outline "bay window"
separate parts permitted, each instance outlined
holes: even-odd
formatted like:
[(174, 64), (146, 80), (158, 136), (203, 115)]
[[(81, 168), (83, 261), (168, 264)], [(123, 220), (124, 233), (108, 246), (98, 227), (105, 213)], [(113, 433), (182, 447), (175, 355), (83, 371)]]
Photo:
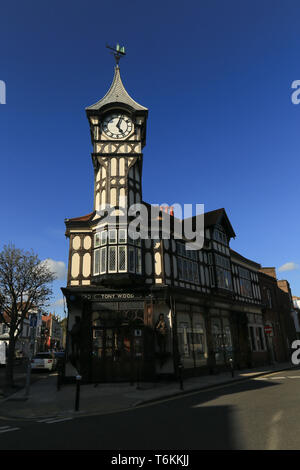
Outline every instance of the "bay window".
[(127, 230), (126, 228), (121, 228), (117, 229), (105, 229), (94, 234), (94, 260), (93, 275), (99, 275), (109, 273), (124, 273), (128, 272), (138, 274), (142, 274), (142, 256), (141, 239), (135, 240), (128, 237)]

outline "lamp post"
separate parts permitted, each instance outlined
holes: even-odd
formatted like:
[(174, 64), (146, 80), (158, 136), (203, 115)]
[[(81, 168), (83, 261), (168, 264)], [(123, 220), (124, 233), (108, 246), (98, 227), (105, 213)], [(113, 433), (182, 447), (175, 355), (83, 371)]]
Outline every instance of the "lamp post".
[(183, 390), (183, 365), (181, 359), (180, 360), (180, 361), (178, 365), (178, 371), (180, 387), (180, 390)]
[(79, 411), (80, 392), (80, 388), (82, 376), (78, 375), (76, 377), (76, 388), (75, 405), (75, 411)]
[(27, 360), (27, 371), (26, 380), (25, 393), (25, 397), (28, 398), (29, 394), (30, 385), (31, 371), (31, 360), (34, 353), (35, 341), (36, 333), (37, 319), (37, 315), (35, 314), (31, 314), (30, 317), (30, 321), (31, 333), (30, 342)]

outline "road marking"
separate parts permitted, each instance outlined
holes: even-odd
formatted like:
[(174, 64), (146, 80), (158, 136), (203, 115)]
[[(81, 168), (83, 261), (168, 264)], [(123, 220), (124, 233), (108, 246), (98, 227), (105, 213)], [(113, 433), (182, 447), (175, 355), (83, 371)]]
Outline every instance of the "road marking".
[(278, 411), (273, 417), (273, 418), (271, 422), (271, 428), (269, 436), (267, 443), (266, 450), (274, 450), (278, 449), (279, 439), (279, 431), (280, 427), (278, 425), (281, 419), (283, 412), (284, 411)]
[(8, 426), (5, 426), (0, 428), (0, 433), (4, 433), (13, 431), (20, 430), (20, 428), (12, 428)]
[(286, 379), (287, 377), (278, 376), (276, 377), (269, 377), (263, 376), (265, 377), (257, 377), (253, 379), (256, 380), (273, 380), (282, 379)]
[(300, 378), (300, 376), (288, 376), (288, 378), (294, 378), (292, 379), (296, 378)]
[(47, 421), (52, 420), (57, 418), (57, 416), (53, 416), (51, 417), (45, 418), (37, 421), (37, 422), (42, 423)]
[(67, 417), (61, 418), (57, 417), (53, 418), (54, 417), (38, 421), (39, 422), (43, 422), (47, 424), (57, 423), (59, 422), (68, 421), (73, 419), (73, 417)]

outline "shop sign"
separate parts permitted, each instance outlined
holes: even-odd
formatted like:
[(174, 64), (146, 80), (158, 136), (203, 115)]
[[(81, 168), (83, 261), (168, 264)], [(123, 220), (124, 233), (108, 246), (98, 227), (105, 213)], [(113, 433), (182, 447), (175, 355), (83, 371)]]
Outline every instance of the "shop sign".
[(139, 295), (136, 296), (134, 293), (98, 293), (96, 294), (86, 294), (82, 296), (85, 299), (95, 301), (109, 301), (116, 300), (120, 301), (125, 300), (130, 300), (142, 297)]

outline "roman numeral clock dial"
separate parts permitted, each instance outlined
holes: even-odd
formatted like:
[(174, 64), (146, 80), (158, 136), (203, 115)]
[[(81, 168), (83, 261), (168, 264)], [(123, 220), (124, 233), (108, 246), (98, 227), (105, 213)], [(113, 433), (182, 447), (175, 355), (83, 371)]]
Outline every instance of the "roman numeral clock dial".
[(122, 139), (128, 136), (131, 132), (133, 128), (133, 124), (131, 119), (127, 115), (119, 113), (113, 113), (106, 116), (103, 121), (102, 126), (103, 131), (109, 138), (116, 139)]

